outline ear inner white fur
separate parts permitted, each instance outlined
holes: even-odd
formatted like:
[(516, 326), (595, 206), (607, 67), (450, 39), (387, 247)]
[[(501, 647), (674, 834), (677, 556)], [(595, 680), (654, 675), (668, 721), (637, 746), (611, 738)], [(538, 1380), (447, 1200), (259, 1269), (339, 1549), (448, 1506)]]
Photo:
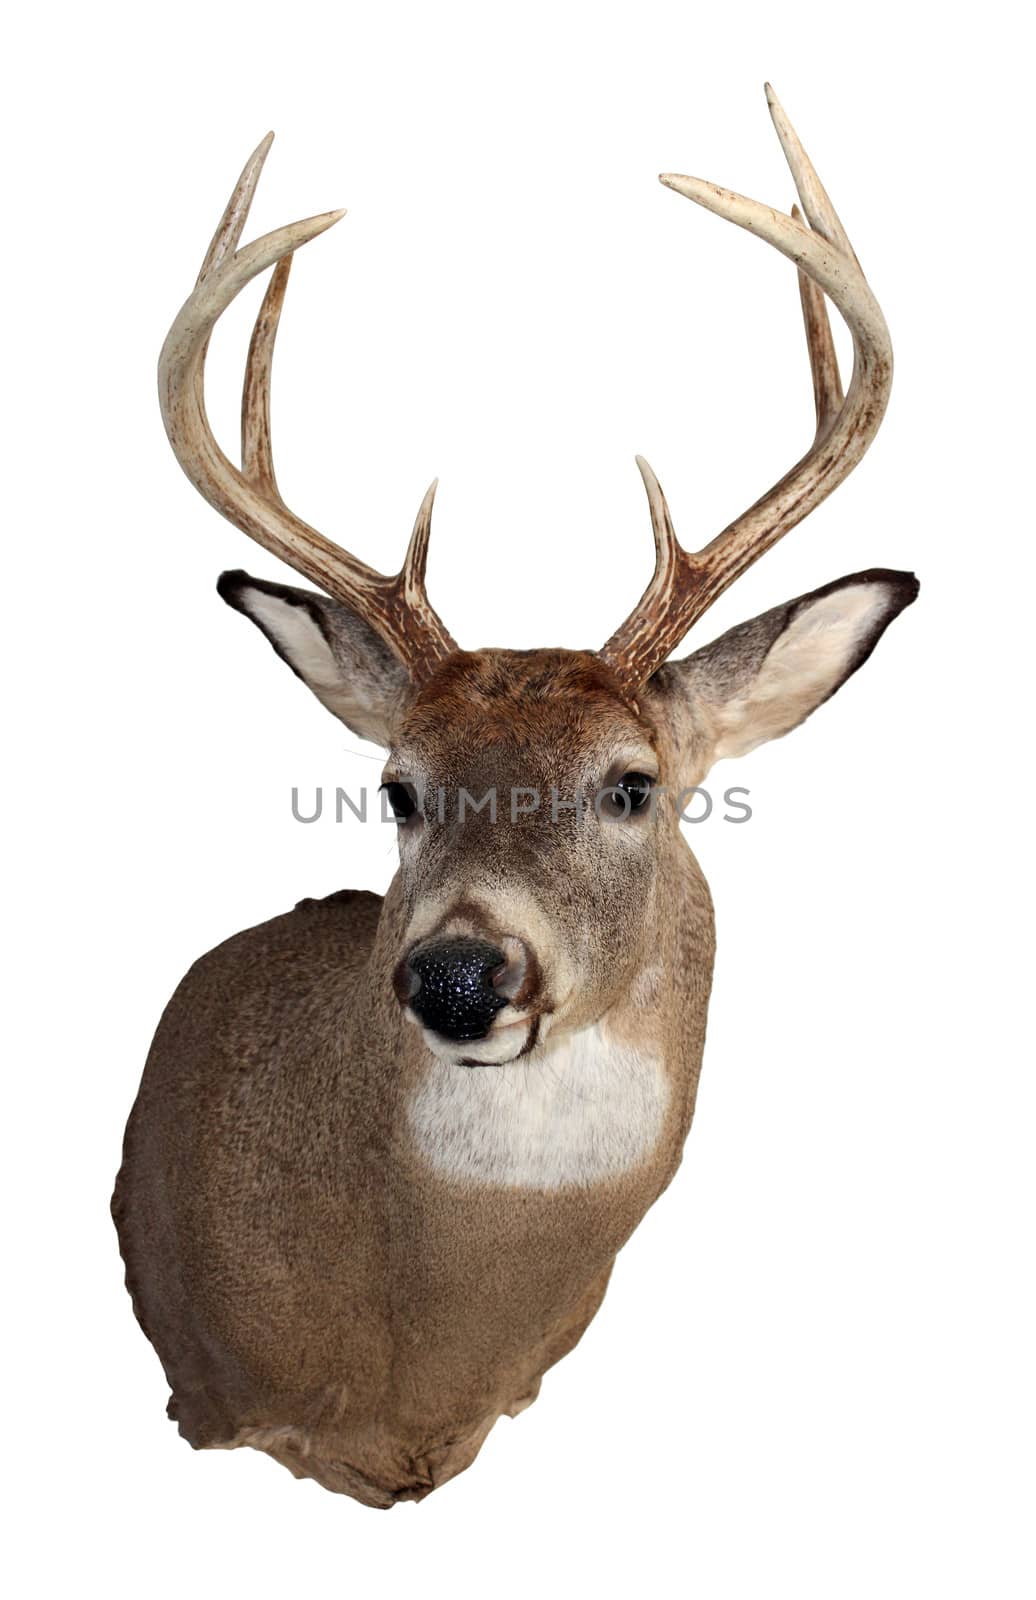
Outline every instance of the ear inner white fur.
[(392, 717), (408, 684), (407, 673), (365, 623), (342, 605), (316, 593), (250, 579), (242, 572), (222, 576), (218, 590), (227, 603), (254, 621), (280, 655), (323, 705), (357, 735), (388, 748)]
[(804, 607), (774, 643), (745, 695), (726, 704), (719, 717), (720, 733), (714, 758), (718, 759), (742, 755), (769, 740), (779, 737), (798, 725), (840, 686), (852, 669), (861, 649), (889, 609), (890, 594), (886, 587), (874, 583), (852, 585), (839, 589)]
[(867, 658), (891, 620), (916, 597), (918, 584), (911, 574), (875, 569), (839, 580), (738, 626), (683, 661), (670, 663), (658, 674), (658, 684), (675, 716), (697, 721), (697, 742), (708, 746), (696, 759), (704, 772), (714, 761), (746, 754), (758, 745), (788, 733), (828, 699)]

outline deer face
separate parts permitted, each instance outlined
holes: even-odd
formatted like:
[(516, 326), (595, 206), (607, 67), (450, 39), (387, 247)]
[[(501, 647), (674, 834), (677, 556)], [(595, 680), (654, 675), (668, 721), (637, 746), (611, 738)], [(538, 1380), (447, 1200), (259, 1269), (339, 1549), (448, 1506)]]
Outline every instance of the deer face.
[(546, 651), (459, 653), (440, 669), (409, 704), (393, 742), (384, 774), (398, 827), (406, 932), (396, 976), (396, 993), (437, 1054), (459, 1061), (502, 1062), (529, 1053), (549, 1032), (591, 1024), (626, 989), (650, 939), (651, 909), (664, 829), (653, 800), (663, 761), (657, 729), (620, 692), (612, 673), (590, 653)]

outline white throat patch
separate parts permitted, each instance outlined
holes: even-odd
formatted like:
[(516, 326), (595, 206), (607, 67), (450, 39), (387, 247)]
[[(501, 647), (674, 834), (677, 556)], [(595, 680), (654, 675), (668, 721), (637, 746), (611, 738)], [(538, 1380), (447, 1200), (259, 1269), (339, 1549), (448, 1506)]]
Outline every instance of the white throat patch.
[(426, 1076), (408, 1109), (410, 1128), (423, 1155), (441, 1174), (458, 1180), (544, 1189), (586, 1185), (618, 1175), (638, 1165), (658, 1142), (669, 1098), (668, 1083), (659, 1057), (609, 1037), (600, 1023), (525, 1058), (500, 1066), (465, 1067), (429, 1057)]

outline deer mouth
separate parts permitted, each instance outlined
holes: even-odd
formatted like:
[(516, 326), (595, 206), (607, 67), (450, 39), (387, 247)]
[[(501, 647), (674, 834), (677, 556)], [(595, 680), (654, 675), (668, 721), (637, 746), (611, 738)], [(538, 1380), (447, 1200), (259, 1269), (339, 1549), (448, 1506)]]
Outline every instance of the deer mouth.
[(460, 1058), (458, 1064), (464, 1067), (499, 1066), (511, 1064), (530, 1054), (535, 1048), (539, 1040), (542, 1017), (540, 1013), (530, 1017), (518, 1019), (512, 1022), (496, 1025), (486, 1039), (487, 1045), (492, 1041), (497, 1047), (505, 1041), (510, 1042), (512, 1036), (517, 1047), (514, 1053), (501, 1058), (494, 1053), (489, 1059), (468, 1053)]
[(504, 1010), (481, 1037), (459, 1040), (446, 1037), (427, 1026), (413, 1013), (408, 1014), (410, 1021), (420, 1028), (424, 1045), (433, 1056), (448, 1064), (470, 1068), (506, 1066), (530, 1054), (539, 1042), (547, 1019), (541, 1011), (514, 1017)]

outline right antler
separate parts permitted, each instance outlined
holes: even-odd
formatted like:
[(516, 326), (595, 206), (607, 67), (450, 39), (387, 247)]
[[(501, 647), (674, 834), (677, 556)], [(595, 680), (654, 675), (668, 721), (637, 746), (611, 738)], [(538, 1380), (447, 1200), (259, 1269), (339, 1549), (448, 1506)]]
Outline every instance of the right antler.
[[(656, 549), (656, 571), (637, 607), (600, 652), (620, 677), (634, 690), (656, 670), (710, 605), (748, 567), (823, 500), (854, 469), (875, 436), (886, 407), (892, 376), (892, 349), (887, 327), (833, 206), (774, 93), (767, 84), (767, 101), (809, 225), (804, 224), (796, 206), (790, 216), (705, 181), (663, 173), (662, 183), (767, 241), (797, 264), (818, 423), (812, 448), (772, 489), (695, 555), (678, 544), (662, 491), (647, 461), (637, 458), (647, 492)], [(842, 314), (853, 336), (854, 364), (850, 389), (844, 401), (825, 303), (826, 293)]]
[[(283, 227), (238, 250), (238, 244), (272, 139), (268, 134), (246, 164), (203, 262), (196, 287), (173, 322), (159, 359), (159, 396), (166, 432), (181, 467), (206, 499), (232, 523), (332, 596), (361, 614), (419, 682), (457, 647), (428, 601), (424, 581), (435, 483), (421, 505), (402, 570), (392, 578), (376, 572), (317, 532), (288, 509), (278, 491), (272, 462), (270, 424), (270, 377), (275, 339), (293, 251), (333, 225), (345, 212), (334, 211)], [(258, 316), (250, 344), (242, 402), (242, 469), (236, 468), (221, 451), (208, 424), (204, 400), (204, 363), (210, 336), (217, 319), (246, 284), (276, 262), (275, 270)]]

